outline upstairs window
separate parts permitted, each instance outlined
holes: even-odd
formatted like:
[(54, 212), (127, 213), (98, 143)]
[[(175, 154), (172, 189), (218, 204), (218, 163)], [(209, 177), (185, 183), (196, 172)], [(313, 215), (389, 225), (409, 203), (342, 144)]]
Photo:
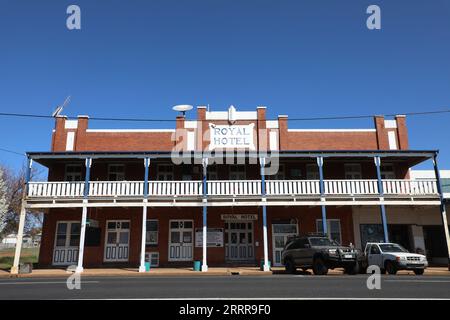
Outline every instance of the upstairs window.
[(125, 166), (122, 164), (110, 164), (108, 167), (108, 180), (111, 181), (121, 181), (125, 180)]
[(229, 170), (229, 179), (232, 180), (245, 180), (246, 178), (246, 176), (245, 167), (241, 165), (231, 165)]
[(360, 164), (345, 164), (345, 179), (362, 179), (361, 166)]
[(65, 168), (65, 181), (81, 181), (82, 179), (82, 165), (80, 164), (67, 164)]
[(396, 179), (394, 164), (381, 164), (380, 168), (381, 178), (384, 179)]
[(164, 164), (159, 164), (157, 168), (157, 180), (160, 181), (173, 181), (173, 167), (172, 165)]
[(216, 164), (211, 166), (207, 166), (207, 180), (218, 180), (218, 172)]
[(306, 167), (306, 179), (309, 180), (319, 180), (320, 178), (319, 169), (317, 164), (307, 164)]

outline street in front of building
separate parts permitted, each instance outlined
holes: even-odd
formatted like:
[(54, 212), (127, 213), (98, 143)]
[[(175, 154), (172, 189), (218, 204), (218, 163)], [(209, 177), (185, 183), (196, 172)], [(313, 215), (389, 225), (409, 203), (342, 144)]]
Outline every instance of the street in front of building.
[(177, 299), (181, 300), (196, 299), (280, 299), (284, 300), (293, 299), (450, 299), (450, 277), (446, 276), (434, 275), (418, 277), (410, 275), (392, 276), (381, 276), (381, 288), (369, 290), (367, 286), (368, 275), (345, 276), (347, 275), (317, 276), (299, 274), (293, 275), (280, 274), (264, 276), (200, 276), (122, 277), (81, 277), (81, 290), (69, 290), (66, 285), (67, 279), (63, 277), (53, 278), (16, 278), (0, 279), (0, 299)]

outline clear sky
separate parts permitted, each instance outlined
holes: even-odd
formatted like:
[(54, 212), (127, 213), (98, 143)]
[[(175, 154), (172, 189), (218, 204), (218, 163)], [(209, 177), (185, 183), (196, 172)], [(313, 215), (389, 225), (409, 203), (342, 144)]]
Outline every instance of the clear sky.
[[(273, 118), (280, 114), (288, 114), (291, 118), (339, 115), (402, 113), (450, 108), (450, 0), (417, 1), (413, 0), (276, 0), (164, 0), (130, 1), (58, 0), (50, 1), (0, 0), (0, 112), (15, 112), (48, 114), (70, 94), (72, 100), (65, 113), (71, 116), (79, 114), (112, 117), (175, 118), (171, 106), (177, 104), (210, 105), (212, 110), (225, 110), (231, 103), (239, 110), (252, 110), (259, 105), (268, 106), (268, 117)], [(53, 120), (8, 118), (0, 117), (0, 147), (17, 151), (49, 151)], [(450, 169), (450, 114), (408, 117), (411, 149), (440, 149), (440, 167)], [(314, 122), (289, 122), (289, 128), (372, 128), (372, 120), (341, 120)], [(143, 123), (91, 122), (91, 127), (103, 128), (171, 127), (172, 123)], [(382, 29), (371, 31), (366, 28), (366, 8), (374, 3), (381, 7)], [(81, 7), (81, 30), (67, 30), (66, 25), (66, 9), (72, 3)], [(0, 151), (0, 162), (17, 169), (25, 160), (20, 156)]]

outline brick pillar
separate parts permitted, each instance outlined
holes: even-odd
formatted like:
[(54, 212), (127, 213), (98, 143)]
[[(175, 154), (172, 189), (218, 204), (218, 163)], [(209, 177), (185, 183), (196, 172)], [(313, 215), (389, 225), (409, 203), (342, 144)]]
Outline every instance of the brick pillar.
[(395, 118), (397, 124), (397, 128), (398, 148), (401, 150), (406, 150), (409, 148), (408, 133), (406, 123), (406, 116), (402, 115), (396, 115)]
[(385, 128), (384, 120), (384, 116), (375, 116), (374, 118), (374, 122), (376, 131), (377, 141), (377, 145), (379, 150), (389, 150), (389, 145), (387, 131)]
[(86, 135), (86, 131), (88, 127), (89, 116), (85, 115), (79, 115), (78, 118), (78, 122), (76, 131), (75, 146), (74, 150), (77, 151), (82, 151), (87, 150), (86, 145), (87, 138)]
[[(196, 138), (197, 136), (197, 150), (199, 150), (203, 151), (207, 144), (208, 144), (206, 140), (210, 141), (209, 140), (209, 135), (208, 133), (205, 137), (205, 133), (209, 132), (208, 124), (206, 121), (206, 115), (207, 107), (205, 106), (198, 106), (197, 109), (197, 119), (198, 121)], [(202, 140), (205, 138), (205, 141)]]
[(258, 106), (257, 109), (257, 124), (256, 128), (257, 136), (257, 151), (266, 151), (269, 149), (268, 146), (268, 132), (266, 128), (266, 107), (264, 106)]
[(288, 116), (286, 115), (280, 115), (278, 116), (279, 130), (279, 150), (289, 150), (288, 131)]
[(186, 148), (187, 134), (185, 128), (185, 116), (181, 115), (176, 116), (176, 125), (174, 146), (175, 146), (177, 150), (185, 150)]
[(55, 120), (55, 130), (52, 135), (52, 143), (51, 150), (54, 151), (65, 151), (66, 136), (65, 127), (65, 122), (67, 118), (66, 116), (57, 116)]

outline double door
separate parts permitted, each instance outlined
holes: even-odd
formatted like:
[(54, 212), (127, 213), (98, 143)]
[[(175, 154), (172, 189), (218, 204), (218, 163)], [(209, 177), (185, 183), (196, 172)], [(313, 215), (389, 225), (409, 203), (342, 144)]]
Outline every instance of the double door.
[(254, 261), (254, 247), (253, 240), (254, 242), (253, 231), (253, 222), (249, 221), (227, 221), (225, 224), (225, 259), (228, 261)]
[(130, 224), (130, 220), (109, 220), (106, 224), (107, 228), (106, 232), (106, 236), (104, 258), (104, 262), (124, 262), (128, 261), (129, 257), (129, 246)]
[(193, 220), (170, 220), (169, 241), (169, 254), (168, 261), (193, 261)]

